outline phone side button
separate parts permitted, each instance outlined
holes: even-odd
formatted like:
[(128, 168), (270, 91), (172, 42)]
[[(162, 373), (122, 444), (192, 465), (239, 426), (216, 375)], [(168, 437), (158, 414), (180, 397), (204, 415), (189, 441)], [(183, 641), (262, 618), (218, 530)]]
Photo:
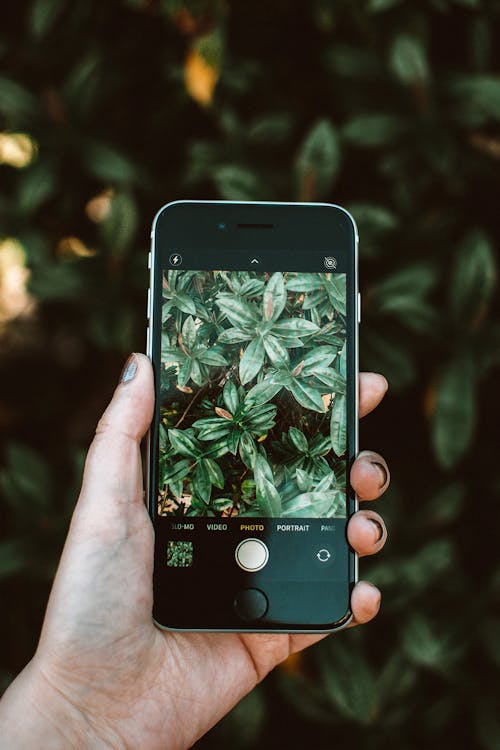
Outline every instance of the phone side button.
[(150, 328), (149, 323), (147, 327), (146, 342), (146, 354), (149, 355), (150, 343)]
[(148, 288), (147, 299), (147, 319), (149, 322), (151, 315), (151, 308), (150, 310), (151, 304), (151, 288)]
[(357, 307), (358, 308), (357, 310), (358, 324), (361, 324), (361, 294), (362, 293), (358, 292)]
[(235, 597), (233, 606), (235, 612), (240, 619), (246, 621), (254, 621), (262, 618), (266, 613), (268, 609), (268, 600), (266, 595), (261, 590), (253, 588), (246, 588), (238, 592)]

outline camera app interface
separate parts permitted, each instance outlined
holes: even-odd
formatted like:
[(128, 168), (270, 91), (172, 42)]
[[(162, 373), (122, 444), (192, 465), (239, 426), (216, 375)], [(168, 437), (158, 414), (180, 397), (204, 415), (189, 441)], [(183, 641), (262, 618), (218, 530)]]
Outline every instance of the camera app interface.
[[(346, 273), (305, 272), (203, 271), (169, 269), (163, 275), (159, 456), (158, 515), (170, 517), (251, 517), (287, 519), (346, 518)], [(190, 552), (184, 549), (170, 551), (172, 560), (188, 560)]]

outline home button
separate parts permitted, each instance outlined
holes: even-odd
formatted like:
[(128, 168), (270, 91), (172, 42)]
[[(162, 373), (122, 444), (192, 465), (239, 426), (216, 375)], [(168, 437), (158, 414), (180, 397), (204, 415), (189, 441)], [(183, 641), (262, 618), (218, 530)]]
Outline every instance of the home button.
[(245, 621), (251, 621), (260, 619), (266, 614), (268, 607), (268, 601), (266, 596), (261, 590), (253, 588), (246, 588), (238, 592), (234, 601), (234, 609), (239, 618)]

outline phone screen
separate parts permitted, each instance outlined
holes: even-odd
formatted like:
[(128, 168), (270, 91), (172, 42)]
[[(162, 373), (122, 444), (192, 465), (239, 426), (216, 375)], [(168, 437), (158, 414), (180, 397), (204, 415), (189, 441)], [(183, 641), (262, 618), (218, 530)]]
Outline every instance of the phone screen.
[[(252, 629), (318, 627), (346, 613), (350, 560), (345, 534), (351, 499), (347, 474), (353, 446), (349, 427), (352, 423), (353, 338), (351, 326), (353, 287), (349, 249), (330, 242), (328, 252), (321, 248), (284, 248), (245, 243), (238, 245), (235, 237), (204, 247), (184, 239), (182, 248), (169, 236), (156, 271), (156, 333), (153, 347), (157, 387), (154, 484), (150, 489), (150, 505), (155, 525), (155, 584), (156, 620), (171, 627), (239, 629), (238, 622)], [(323, 601), (336, 588), (343, 601), (330, 608)]]
[(346, 517), (346, 273), (164, 270), (162, 282), (161, 387), (160, 398), (160, 460), (158, 478), (158, 513), (164, 517), (232, 519), (236, 518), (325, 519)]

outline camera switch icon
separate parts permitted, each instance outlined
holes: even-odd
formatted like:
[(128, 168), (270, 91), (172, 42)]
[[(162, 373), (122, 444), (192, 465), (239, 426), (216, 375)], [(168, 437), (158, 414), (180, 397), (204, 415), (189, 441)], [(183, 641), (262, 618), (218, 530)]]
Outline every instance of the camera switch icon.
[(327, 562), (331, 559), (331, 554), (329, 550), (325, 548), (321, 548), (317, 553), (316, 556), (319, 561), (323, 563)]

